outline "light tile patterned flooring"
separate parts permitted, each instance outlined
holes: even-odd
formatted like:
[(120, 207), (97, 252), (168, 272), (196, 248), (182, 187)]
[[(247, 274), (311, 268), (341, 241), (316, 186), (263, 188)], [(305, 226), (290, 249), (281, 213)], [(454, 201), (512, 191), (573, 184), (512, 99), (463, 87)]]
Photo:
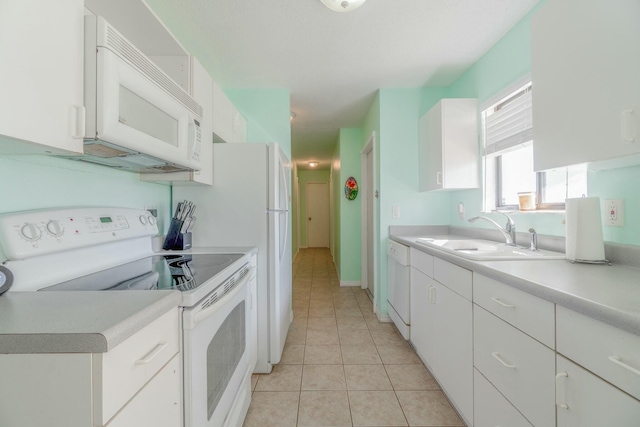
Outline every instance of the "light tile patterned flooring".
[(302, 249), (293, 263), (293, 299), (294, 321), (290, 328), (281, 362), (274, 367), (271, 374), (254, 375), (252, 379), (252, 400), (244, 427), (366, 426), (464, 426), (435, 381), (409, 344), (402, 337), (392, 323), (381, 323), (373, 313), (372, 303), (364, 290), (354, 287), (340, 287), (329, 249)]

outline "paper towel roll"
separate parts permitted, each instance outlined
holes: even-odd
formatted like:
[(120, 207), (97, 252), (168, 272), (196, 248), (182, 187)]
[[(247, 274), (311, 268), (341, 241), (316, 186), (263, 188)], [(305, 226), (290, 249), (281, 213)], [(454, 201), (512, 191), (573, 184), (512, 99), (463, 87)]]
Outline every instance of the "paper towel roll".
[(599, 197), (583, 197), (581, 198), (572, 198), (566, 199), (566, 258), (575, 261), (601, 261), (605, 260), (600, 204)]

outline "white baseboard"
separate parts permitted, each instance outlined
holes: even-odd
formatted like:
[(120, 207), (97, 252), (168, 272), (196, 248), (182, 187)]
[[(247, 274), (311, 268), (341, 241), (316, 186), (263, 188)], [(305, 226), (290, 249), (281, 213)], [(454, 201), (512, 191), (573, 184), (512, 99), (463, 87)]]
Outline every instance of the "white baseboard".
[(340, 281), (340, 286), (343, 287), (357, 287), (361, 286), (361, 282), (359, 281)]
[(391, 318), (388, 314), (384, 315), (382, 315), (378, 314), (378, 320), (383, 323), (392, 323), (392, 319)]

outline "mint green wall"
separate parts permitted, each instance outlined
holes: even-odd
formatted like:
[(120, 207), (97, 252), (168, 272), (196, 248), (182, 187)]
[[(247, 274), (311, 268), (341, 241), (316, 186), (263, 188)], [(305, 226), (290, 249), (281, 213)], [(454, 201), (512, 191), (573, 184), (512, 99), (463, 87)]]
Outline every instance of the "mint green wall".
[[(446, 97), (478, 97), (480, 105), (521, 78), (529, 74), (531, 70), (530, 20), (540, 4), (516, 25), (478, 61), (447, 89)], [(640, 244), (640, 223), (634, 222), (632, 218), (640, 218), (640, 192), (636, 189), (640, 183), (640, 166), (602, 171), (588, 172), (588, 188), (589, 196), (599, 196), (603, 207), (604, 200), (610, 198), (624, 198), (626, 219), (624, 227), (603, 227), (604, 238), (608, 241), (636, 245)], [(547, 235), (564, 236), (566, 231), (563, 222), (564, 216), (560, 214), (522, 214), (514, 213), (513, 215), (518, 230), (524, 231), (534, 227), (538, 233)], [(480, 214), (482, 209), (482, 191), (478, 189), (451, 193), (450, 212), (450, 224), (456, 226), (471, 226), (488, 227), (483, 224), (472, 225), (458, 218), (456, 209), (459, 202), (465, 203), (466, 218)]]
[[(418, 122), (423, 104), (427, 105), (431, 102), (437, 102), (438, 90), (430, 91), (419, 88), (407, 89), (380, 89), (380, 114), (379, 187), (380, 193), (379, 200), (378, 273), (379, 293), (377, 302), (381, 314), (387, 314), (387, 265), (386, 244), (389, 234), (389, 225), (410, 225), (447, 224), (449, 220), (450, 195), (445, 192), (431, 192), (427, 193), (418, 191)], [(400, 210), (400, 218), (392, 218), (392, 209), (396, 205)]]
[(287, 156), (291, 160), (291, 137), (290, 114), (290, 98), (289, 89), (230, 89), (224, 91), (235, 106), (247, 120), (247, 142), (278, 142)]
[(337, 246), (339, 250), (339, 277), (342, 282), (359, 282), (361, 277), (361, 194), (354, 200), (348, 200), (345, 196), (344, 187), (348, 178), (353, 176), (357, 182), (361, 183), (361, 159), (360, 155), (362, 135), (362, 130), (358, 128), (340, 129), (338, 148), (339, 152), (340, 164), (339, 176), (334, 175), (335, 187), (334, 197), (339, 207), (340, 234)]
[(158, 209), (159, 230), (166, 232), (166, 227), (170, 214), (170, 186), (140, 181), (138, 174), (130, 173), (88, 163), (40, 155), (19, 155), (15, 156), (0, 156), (0, 213), (27, 210), (64, 207), (105, 206), (138, 208), (153, 207)]
[(299, 216), (300, 220), (300, 247), (307, 247), (307, 243), (306, 220), (307, 216), (306, 209), (306, 184), (309, 182), (326, 182), (328, 185), (330, 181), (330, 170), (313, 170), (315, 171), (302, 170), (298, 171), (300, 190), (300, 212)]
[(601, 201), (601, 205), (604, 209), (605, 203), (605, 199), (624, 199), (624, 227), (614, 227), (604, 226), (603, 231), (604, 240), (624, 244), (640, 245), (640, 166), (635, 166), (623, 168), (590, 172), (588, 175), (588, 190), (590, 196), (599, 196)]

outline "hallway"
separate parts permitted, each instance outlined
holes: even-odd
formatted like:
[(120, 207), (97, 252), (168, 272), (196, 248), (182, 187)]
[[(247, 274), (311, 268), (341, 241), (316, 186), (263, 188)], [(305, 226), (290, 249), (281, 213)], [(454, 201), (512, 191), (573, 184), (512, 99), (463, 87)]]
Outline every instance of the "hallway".
[(324, 248), (301, 249), (293, 264), (293, 299), (294, 321), (290, 328), (281, 362), (267, 375), (254, 375), (252, 379), (253, 398), (243, 427), (365, 426), (465, 426), (444, 396), (439, 387), (410, 346), (390, 323), (380, 323), (373, 313), (372, 303), (364, 291), (356, 287), (340, 287), (329, 249)]

